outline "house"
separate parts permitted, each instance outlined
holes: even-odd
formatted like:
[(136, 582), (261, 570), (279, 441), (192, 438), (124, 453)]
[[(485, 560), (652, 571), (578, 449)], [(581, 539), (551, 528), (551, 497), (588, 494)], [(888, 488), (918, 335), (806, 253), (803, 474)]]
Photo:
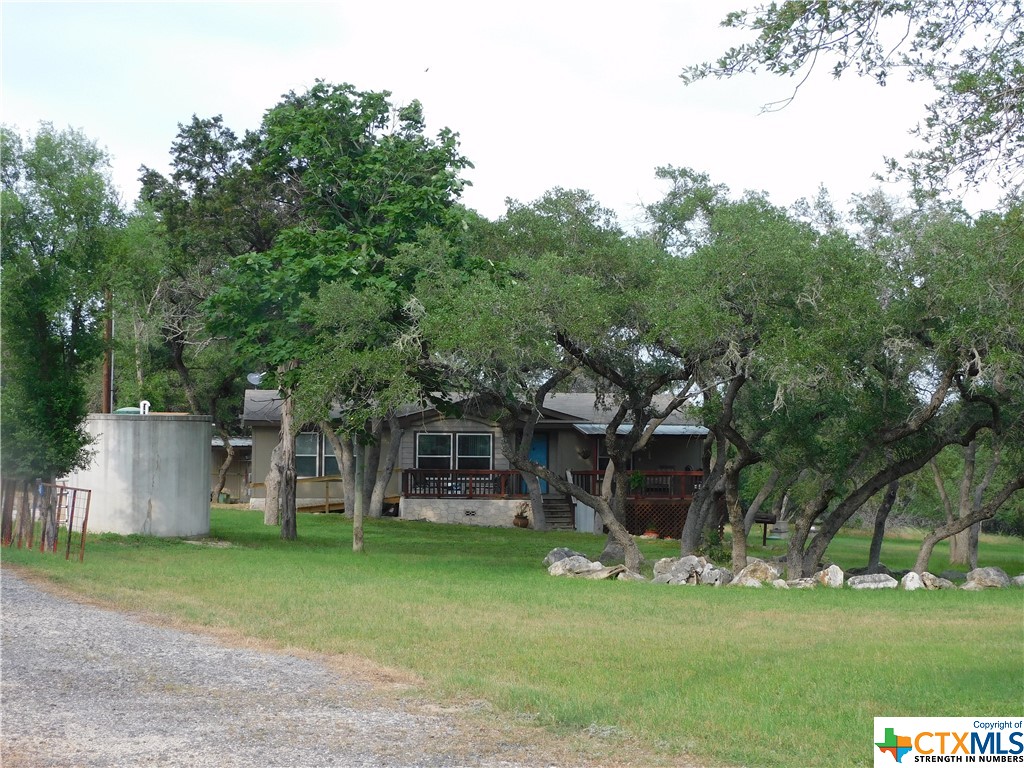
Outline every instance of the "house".
[[(512, 469), (501, 449), (501, 429), (494, 421), (464, 406), (458, 416), (447, 415), (434, 407), (408, 407), (398, 417), (404, 430), (397, 465), (385, 496), (399, 500), (398, 514), (401, 518), (488, 525), (508, 526), (528, 495), (521, 473)], [(627, 527), (636, 534), (652, 531), (677, 538), (693, 493), (701, 482), (701, 447), (707, 429), (675, 412), (658, 427), (646, 449), (634, 454), (627, 497)], [(531, 445), (531, 458), (589, 491), (597, 489), (608, 460), (603, 439), (612, 411), (597, 404), (594, 393), (561, 393), (548, 396)], [(300, 508), (339, 509), (342, 494), (338, 467), (328, 440), (315, 429), (303, 429), (296, 439), (297, 498)], [(277, 391), (248, 390), (245, 398), (244, 423), (253, 430), (252, 474), (256, 482), (267, 474), (271, 453), (278, 440), (281, 399)], [(571, 498), (567, 498), (542, 483), (546, 516), (550, 526), (600, 533), (601, 526), (592, 509)], [(254, 482), (253, 506), (262, 506), (262, 489)]]

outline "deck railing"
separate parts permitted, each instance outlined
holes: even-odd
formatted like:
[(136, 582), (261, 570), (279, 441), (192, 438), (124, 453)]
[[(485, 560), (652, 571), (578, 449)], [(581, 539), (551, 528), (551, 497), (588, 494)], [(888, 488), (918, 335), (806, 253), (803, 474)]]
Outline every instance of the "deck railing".
[[(506, 497), (527, 496), (527, 489), (520, 473), (514, 470), (452, 470), (410, 469), (403, 472), (402, 483), (402, 494), (407, 497), (446, 498)], [(690, 499), (702, 483), (703, 473), (699, 471), (637, 471), (630, 474), (630, 487), (626, 495), (630, 498), (673, 499)], [(574, 471), (573, 480), (588, 493), (599, 493), (604, 471)]]
[[(702, 471), (665, 471), (637, 470), (629, 473), (629, 486), (627, 490), (627, 498), (642, 499), (690, 499), (696, 490), (700, 488), (703, 478)], [(588, 493), (599, 495), (604, 475), (604, 471), (578, 471), (574, 470), (572, 474), (575, 482)]]
[(411, 469), (403, 471), (402, 492), (405, 497), (450, 498), (505, 497), (527, 495), (525, 484), (519, 472), (512, 470), (460, 470)]

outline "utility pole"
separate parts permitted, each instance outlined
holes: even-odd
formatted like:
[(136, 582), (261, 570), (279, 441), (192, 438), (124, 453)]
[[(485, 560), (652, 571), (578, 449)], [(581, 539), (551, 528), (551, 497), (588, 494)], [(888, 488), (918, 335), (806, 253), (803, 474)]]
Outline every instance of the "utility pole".
[(113, 365), (112, 354), (113, 312), (111, 291), (108, 287), (105, 291), (105, 302), (106, 306), (104, 326), (104, 342), (101, 403), (101, 413), (108, 414), (112, 412)]

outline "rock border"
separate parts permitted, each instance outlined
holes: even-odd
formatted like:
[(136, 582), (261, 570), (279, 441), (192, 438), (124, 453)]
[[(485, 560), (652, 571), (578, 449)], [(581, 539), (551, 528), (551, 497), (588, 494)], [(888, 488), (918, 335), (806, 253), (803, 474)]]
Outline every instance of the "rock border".
[[(838, 589), (847, 586), (852, 589), (901, 589), (905, 591), (955, 589), (971, 591), (1007, 588), (1013, 586), (1024, 588), (1024, 574), (1011, 578), (1000, 567), (975, 568), (967, 574), (963, 585), (958, 587), (952, 580), (926, 572), (919, 574), (912, 572), (893, 573), (882, 565), (866, 574), (863, 569), (851, 569), (850, 575), (834, 564), (820, 570), (811, 577), (793, 580), (782, 580), (779, 565), (759, 558), (748, 558), (747, 566), (735, 576), (729, 569), (715, 565), (704, 557), (690, 556), (662, 558), (654, 564), (654, 576), (649, 583), (682, 586), (708, 585), (717, 587), (728, 586), (761, 588), (767, 585), (780, 589), (810, 589), (820, 587)], [(648, 581), (643, 575), (630, 571), (623, 565), (606, 566), (599, 561), (592, 561), (583, 554), (567, 548), (555, 548), (548, 553), (543, 562), (551, 576), (564, 576), (596, 580), (613, 579), (628, 581)]]

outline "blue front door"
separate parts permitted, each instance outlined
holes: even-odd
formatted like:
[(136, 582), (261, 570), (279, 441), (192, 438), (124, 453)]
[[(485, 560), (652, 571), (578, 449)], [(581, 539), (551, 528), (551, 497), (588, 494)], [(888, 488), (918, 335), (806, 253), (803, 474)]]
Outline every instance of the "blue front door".
[[(548, 467), (549, 455), (549, 443), (547, 433), (535, 434), (532, 441), (529, 456), (530, 460), (545, 467)], [(548, 483), (544, 480), (539, 480), (541, 493), (548, 493)]]

